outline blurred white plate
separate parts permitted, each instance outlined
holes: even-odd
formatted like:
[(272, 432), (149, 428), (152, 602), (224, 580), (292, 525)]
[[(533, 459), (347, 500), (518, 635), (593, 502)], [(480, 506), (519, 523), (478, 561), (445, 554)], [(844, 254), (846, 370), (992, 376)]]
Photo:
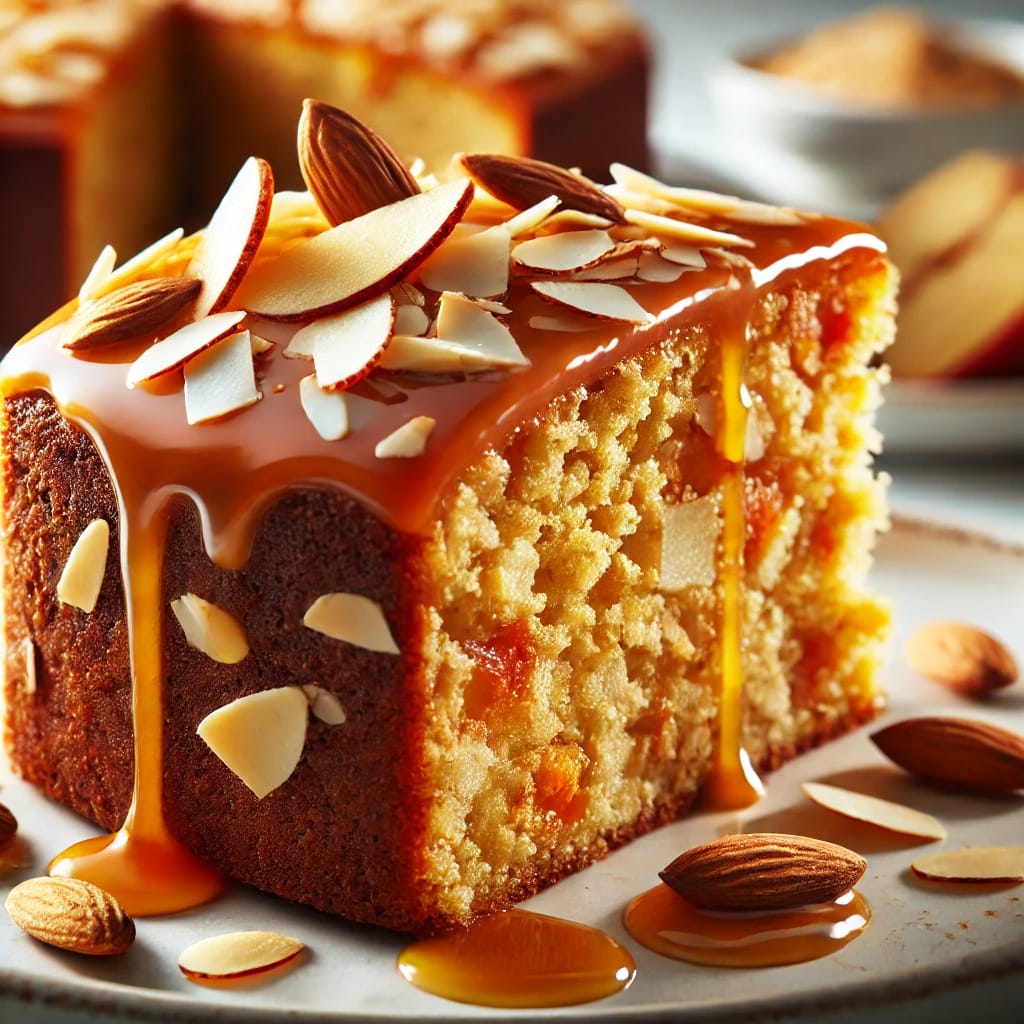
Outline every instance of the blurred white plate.
[[(46, 948), (23, 934), (0, 912), (0, 1021), (22, 1024), (73, 1024), (133, 1021), (329, 1024), (432, 1024), (452, 1020), (625, 1024), (739, 1024), (750, 1021), (897, 1024), (975, 1020), (1019, 1024), (1024, 990), (1024, 886), (941, 887), (917, 881), (908, 868), (918, 851), (969, 844), (1019, 844), (1024, 836), (1024, 796), (983, 799), (923, 786), (888, 763), (868, 739), (870, 727), (845, 736), (788, 764), (770, 778), (766, 799), (740, 814), (703, 812), (650, 834), (529, 902), (531, 909), (596, 924), (627, 944), (636, 958), (639, 974), (629, 990), (605, 1001), (552, 1011), (495, 1011), (447, 1002), (411, 988), (395, 971), (400, 937), (356, 926), (237, 887), (208, 907), (168, 918), (139, 920), (137, 942), (123, 958), (83, 958)], [(837, 954), (810, 963), (763, 969), (712, 969), (674, 962), (638, 947), (622, 930), (621, 911), (633, 896), (657, 882), (656, 872), (683, 850), (727, 831), (793, 831), (843, 843), (865, 854), (870, 866), (858, 886), (875, 911), (868, 931)], [(1024, 685), (1018, 684), (983, 706), (967, 704), (909, 671), (899, 653), (909, 630), (927, 618), (972, 618), (1004, 638), (1024, 663), (1020, 626), (1024, 599), (1024, 549), (934, 527), (899, 522), (880, 545), (873, 584), (893, 601), (896, 615), (894, 643), (883, 676), (892, 703), (888, 719), (938, 710), (975, 715), (1024, 732)], [(175, 968), (178, 953), (198, 938), (245, 928), (267, 928), (294, 935), (308, 944), (304, 959), (290, 972), (265, 985), (228, 989), (190, 985)], [(907, 803), (940, 817), (951, 833), (944, 844), (922, 843), (839, 818), (803, 798), (800, 783), (821, 779)], [(18, 879), (42, 872), (49, 856), (89, 828), (10, 775), (0, 755), (2, 798), (20, 819), (32, 865), (0, 881), (0, 894)]]
[(1024, 451), (1024, 378), (1018, 378), (947, 381), (893, 381), (885, 388), (885, 403), (879, 412), (878, 423), (884, 437), (884, 452), (895, 455), (934, 454), (962, 455), (966, 454), (995, 455)]

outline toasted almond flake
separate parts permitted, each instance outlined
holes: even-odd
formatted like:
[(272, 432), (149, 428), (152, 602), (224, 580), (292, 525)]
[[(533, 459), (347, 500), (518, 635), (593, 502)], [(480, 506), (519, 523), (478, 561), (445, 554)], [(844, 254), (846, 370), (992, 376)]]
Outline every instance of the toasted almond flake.
[(405, 304), (397, 306), (394, 328), (394, 334), (416, 336), (423, 335), (429, 330), (431, 322), (430, 318), (420, 306), (411, 304)]
[(154, 379), (166, 373), (176, 370), (205, 349), (234, 333), (235, 329), (246, 315), (244, 311), (235, 311), (214, 314), (186, 325), (177, 331), (146, 349), (129, 367), (126, 385), (131, 388), (145, 381)]
[(564, 230), (585, 228), (594, 229), (609, 229), (616, 223), (606, 217), (571, 209), (562, 209), (546, 218), (538, 230), (544, 233)]
[(297, 332), (288, 347), (297, 351), (307, 349), (311, 352), (319, 386), (325, 389), (349, 387), (367, 375), (379, 362), (390, 340), (395, 320), (395, 303), (390, 293), (386, 292), (363, 304), (315, 321)]
[(588, 319), (578, 315), (574, 316), (570, 314), (563, 316), (554, 316), (534, 315), (530, 317), (529, 325), (536, 330), (551, 331), (570, 333), (580, 333), (592, 330), (592, 325)]
[(421, 264), (453, 230), (468, 206), (473, 186), (467, 179), (445, 184), (342, 223), (252, 268), (236, 297), (239, 304), (269, 320), (304, 320), (349, 308), (382, 293)]
[(400, 653), (380, 605), (365, 596), (351, 593), (337, 592), (322, 595), (314, 601), (305, 614), (303, 620), (304, 626), (334, 639), (343, 641), (368, 650), (392, 654)]
[(244, 163), (221, 200), (201, 237), (185, 275), (202, 280), (202, 290), (196, 304), (196, 316), (201, 317), (222, 309), (231, 298), (246, 272), (264, 235), (269, 219), (273, 194), (273, 176), (268, 162), (250, 156)]
[(103, 284), (110, 278), (116, 263), (116, 252), (112, 246), (106, 244), (83, 281), (78, 294), (79, 302), (83, 303), (95, 298)]
[(185, 635), (187, 643), (220, 664), (235, 664), (243, 660), (250, 650), (244, 628), (233, 615), (216, 605), (192, 593), (188, 593), (170, 602), (170, 606)]
[(696, 246), (680, 245), (666, 245), (659, 250), (659, 254), (665, 259), (671, 262), (698, 269), (706, 268), (706, 261), (700, 249)]
[(655, 317), (640, 306), (630, 293), (621, 287), (604, 283), (553, 281), (535, 281), (532, 286), (541, 296), (555, 303), (579, 310), (599, 319), (624, 321), (641, 324), (653, 323)]
[(722, 524), (716, 500), (713, 495), (706, 495), (696, 499), (665, 507), (663, 520), (660, 589), (665, 592), (677, 592), (692, 586), (712, 586), (716, 579), (718, 543)]
[(134, 280), (141, 274), (148, 271), (171, 255), (184, 237), (184, 229), (177, 228), (159, 239), (138, 253), (112, 272), (98, 288), (96, 297), (106, 294)]
[(423, 454), (435, 425), (435, 419), (425, 416), (417, 416), (409, 420), (377, 443), (374, 449), (377, 459), (394, 458), (413, 458)]
[(425, 286), (438, 292), (455, 291), (481, 298), (504, 294), (508, 290), (511, 236), (505, 226), (499, 225), (474, 234), (453, 234), (425, 261), (420, 270), (420, 279)]
[(440, 298), (436, 323), (437, 338), (480, 352), (495, 365), (508, 366), (528, 365), (529, 361), (523, 354), (510, 331), (492, 312), (463, 295), (446, 291)]
[(256, 335), (249, 332), (252, 351), (254, 358), (271, 351), (274, 347), (274, 343), (265, 338)]
[(295, 359), (299, 358), (313, 360), (313, 345), (316, 336), (314, 332), (305, 332), (301, 327), (292, 336), (282, 353), (285, 358)]
[(199, 724), (197, 732), (215, 755), (261, 800), (289, 779), (301, 759), (308, 723), (309, 705), (305, 694), (299, 686), (285, 686), (256, 693), (237, 699), (208, 714)]
[(718, 247), (708, 247), (703, 250), (706, 257), (710, 257), (719, 264), (734, 268), (745, 269), (753, 267), (752, 261), (742, 254)]
[(320, 387), (315, 374), (304, 377), (300, 382), (300, 402), (308, 419), (322, 439), (328, 441), (340, 440), (346, 436), (349, 430), (348, 408), (345, 395), (339, 391), (326, 391)]
[(915, 874), (928, 879), (961, 882), (1014, 883), (1024, 882), (1024, 847), (967, 847), (954, 850), (940, 851), (922, 856), (912, 862), (911, 867)]
[(804, 794), (815, 803), (822, 807), (858, 821), (866, 822), (897, 833), (937, 840), (947, 838), (947, 829), (932, 816), (904, 805), (869, 795), (822, 783), (806, 782), (802, 787)]
[(94, 610), (103, 583), (108, 555), (110, 531), (108, 523), (102, 519), (95, 519), (86, 526), (72, 548), (56, 588), (57, 597), (61, 602), (78, 608), (88, 613)]
[(493, 369), (499, 364), (480, 350), (437, 338), (428, 338), (420, 336), (395, 335), (380, 365), (382, 369), (410, 373), (476, 373)]
[(640, 254), (636, 252), (619, 257), (601, 259), (593, 265), (567, 275), (565, 279), (575, 281), (629, 281), (636, 280), (639, 267)]
[(248, 330), (226, 337), (200, 353), (184, 364), (184, 393), (187, 423), (194, 425), (214, 420), (249, 406), (259, 400), (261, 396), (256, 384), (252, 345)]
[(303, 684), (302, 689), (310, 703), (310, 709), (315, 717), (330, 726), (343, 724), (346, 720), (346, 714), (340, 701), (336, 695), (316, 684)]
[(637, 275), (641, 280), (652, 282), (667, 283), (674, 282), (686, 272), (696, 269), (664, 260), (658, 252), (642, 252), (639, 256)]
[(515, 247), (512, 255), (515, 262), (532, 269), (556, 272), (578, 270), (599, 260), (617, 246), (606, 230), (576, 230), (541, 236), (522, 242)]
[(625, 216), (626, 222), (645, 229), (660, 238), (707, 245), (752, 247), (755, 243), (735, 234), (716, 230), (697, 224), (654, 214), (639, 210), (627, 210)]
[(519, 212), (505, 221), (504, 226), (512, 238), (532, 233), (559, 207), (560, 201), (556, 195), (549, 195), (526, 209)]
[(271, 970), (298, 956), (304, 948), (304, 943), (291, 937), (268, 931), (244, 931), (217, 935), (196, 942), (181, 953), (178, 960), (179, 968), (186, 977), (201, 979), (221, 979), (236, 978)]

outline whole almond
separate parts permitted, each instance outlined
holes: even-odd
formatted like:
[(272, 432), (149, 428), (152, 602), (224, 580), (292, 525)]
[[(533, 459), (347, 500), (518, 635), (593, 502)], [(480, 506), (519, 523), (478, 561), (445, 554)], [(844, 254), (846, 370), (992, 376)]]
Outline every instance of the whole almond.
[(1010, 792), (1024, 788), (1024, 736), (988, 723), (956, 717), (923, 716), (898, 722), (872, 734), (871, 739), (885, 755), (905, 770), (928, 780), (964, 789), (997, 793)]
[(680, 855), (659, 874), (662, 880), (681, 896), (703, 909), (737, 911), (777, 910), (830, 901), (845, 893), (860, 879), (866, 868), (866, 861), (856, 853), (838, 845), (807, 837), (785, 834), (754, 833), (726, 836), (693, 848)]
[(166, 325), (196, 299), (201, 289), (201, 282), (193, 278), (170, 277), (145, 280), (126, 285), (82, 306), (70, 320), (62, 342), (64, 348), (74, 351), (92, 349), (121, 342), (158, 330)]
[(81, 879), (58, 877), (37, 877), (19, 883), (8, 894), (5, 906), (12, 921), (30, 935), (47, 944), (82, 954), (100, 956), (124, 953), (135, 939), (135, 925), (116, 899), (101, 888)]
[(17, 832), (18, 826), (17, 820), (11, 810), (4, 804), (0, 802), (0, 846), (2, 846), (12, 839)]
[(420, 186), (388, 143), (368, 127), (344, 111), (320, 101), (308, 99), (304, 103), (298, 131), (298, 153), (301, 173), (315, 201), (329, 222), (336, 225), (421, 192)]
[(981, 697), (1011, 684), (1018, 679), (1018, 667), (1010, 651), (994, 636), (976, 627), (956, 621), (931, 621), (921, 625), (910, 635), (905, 650), (907, 660), (914, 670), (967, 697)]
[(625, 222), (625, 212), (621, 204), (596, 184), (581, 175), (555, 165), (530, 158), (495, 154), (472, 153), (461, 155), (460, 161), (469, 176), (496, 198), (522, 211), (554, 194), (565, 208), (602, 217), (616, 223)]

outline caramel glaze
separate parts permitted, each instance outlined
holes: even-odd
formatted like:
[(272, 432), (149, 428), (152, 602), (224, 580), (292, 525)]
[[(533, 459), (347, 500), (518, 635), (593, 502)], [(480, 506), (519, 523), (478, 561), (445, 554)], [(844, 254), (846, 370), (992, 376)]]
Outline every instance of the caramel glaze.
[[(341, 488), (398, 531), (419, 536), (429, 533), (453, 481), (486, 450), (509, 445), (518, 430), (561, 394), (596, 382), (622, 359), (666, 342), (683, 327), (704, 323), (719, 341), (723, 360), (722, 454), (728, 459), (724, 573), (725, 639), (720, 753), (711, 784), (724, 804), (750, 803), (758, 791), (742, 765), (738, 619), (743, 536), (742, 473), (744, 332), (759, 290), (814, 262), (842, 257), (878, 261), (882, 243), (855, 224), (823, 218), (785, 229), (744, 225), (752, 268), (719, 267), (685, 274), (676, 283), (632, 285), (633, 295), (657, 317), (648, 327), (598, 321), (584, 333), (560, 333), (531, 329), (528, 318), (553, 311), (522, 282), (514, 282), (506, 303), (514, 310), (507, 322), (531, 365), (518, 372), (427, 379), (376, 375), (353, 392), (366, 399), (353, 414), (353, 431), (341, 441), (324, 442), (299, 409), (298, 385), (310, 364), (278, 355), (295, 326), (250, 322), (253, 332), (278, 344), (257, 363), (262, 400), (220, 422), (187, 426), (179, 373), (153, 386), (126, 388), (126, 368), (141, 348), (130, 343), (92, 358), (63, 351), (59, 323), (21, 342), (3, 361), (0, 388), (6, 396), (40, 390), (50, 393), (64, 417), (90, 434), (110, 472), (119, 506), (122, 567), (132, 662), (136, 748), (135, 797), (125, 825), (115, 837), (92, 841), (56, 859), (53, 870), (97, 880), (121, 897), (132, 914), (163, 913), (204, 902), (218, 892), (220, 881), (169, 837), (162, 813), (161, 609), (159, 591), (167, 510), (174, 496), (187, 495), (198, 507), (207, 551), (214, 562), (227, 569), (244, 567), (255, 529), (266, 509), (289, 489), (303, 487)], [(437, 421), (423, 456), (380, 460), (373, 452), (377, 442), (414, 416), (423, 415)]]

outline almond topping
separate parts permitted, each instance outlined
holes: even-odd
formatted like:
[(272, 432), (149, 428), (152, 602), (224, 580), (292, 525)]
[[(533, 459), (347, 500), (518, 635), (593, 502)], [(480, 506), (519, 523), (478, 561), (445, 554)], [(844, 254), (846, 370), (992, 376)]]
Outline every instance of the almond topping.
[(61, 343), (66, 350), (79, 351), (114, 344), (157, 332), (170, 322), (198, 297), (201, 287), (200, 282), (192, 278), (173, 277), (149, 279), (126, 285), (80, 307), (69, 323)]
[(414, 458), (422, 455), (425, 450), (436, 421), (432, 417), (422, 416), (415, 416), (378, 442), (374, 450), (377, 459), (394, 458)]
[(317, 100), (305, 99), (299, 124), (298, 153), (302, 175), (317, 204), (333, 226), (421, 192), (419, 184), (388, 143), (375, 132), (344, 111)]
[(248, 695), (219, 708), (207, 715), (199, 724), (197, 732), (211, 750), (260, 800), (288, 780), (301, 759), (308, 723), (309, 703), (303, 690), (296, 686), (285, 686)]
[(0, 802), (0, 846), (4, 845), (10, 841), (16, 833), (18, 828), (18, 822), (12, 811), (4, 804)]
[(130, 388), (178, 369), (199, 353), (232, 334), (246, 314), (242, 311), (218, 313), (190, 323), (147, 349), (130, 365), (127, 376), (127, 384)]
[(327, 725), (336, 725), (343, 724), (346, 720), (346, 714), (337, 696), (331, 692), (316, 684), (303, 684), (302, 689), (310, 703), (310, 708), (314, 716)]
[(170, 606), (190, 645), (217, 662), (223, 664), (235, 664), (243, 660), (249, 653), (249, 647), (244, 629), (234, 616), (212, 603), (192, 593), (188, 593), (171, 602)]
[(135, 925), (117, 900), (104, 890), (82, 879), (58, 877), (40, 877), (26, 880), (15, 886), (8, 894), (5, 905), (10, 918), (16, 925), (35, 938), (50, 945), (82, 954), (99, 956), (121, 954), (130, 947), (135, 937)]
[(540, 236), (516, 245), (512, 256), (516, 263), (532, 269), (555, 272), (577, 270), (593, 264), (617, 247), (606, 230), (575, 230)]
[(304, 615), (303, 624), (308, 628), (334, 639), (343, 641), (368, 650), (392, 654), (400, 653), (380, 605), (365, 596), (351, 593), (336, 592), (322, 595), (314, 601)]
[(184, 394), (187, 422), (191, 425), (212, 421), (254, 404), (261, 396), (256, 384), (252, 338), (248, 331), (242, 331), (222, 339), (190, 359), (184, 366)]
[(962, 882), (1017, 883), (1024, 882), (1024, 847), (968, 847), (959, 849), (935, 852), (916, 859), (910, 866), (916, 875), (929, 879)]
[(221, 979), (238, 978), (271, 970), (298, 956), (304, 948), (304, 944), (298, 940), (276, 933), (264, 931), (247, 931), (222, 934), (198, 941), (182, 952), (178, 961), (179, 968), (186, 977), (201, 979)]
[(914, 670), (966, 697), (983, 697), (1016, 681), (1019, 669), (1009, 650), (996, 637), (973, 626), (955, 621), (933, 621), (922, 624), (913, 631), (906, 644), (906, 657)]
[(642, 228), (660, 238), (702, 245), (733, 246), (754, 246), (753, 242), (735, 234), (714, 229), (669, 217), (653, 214), (638, 210), (626, 210), (625, 217), (627, 222)]
[(97, 296), (105, 295), (122, 286), (135, 280), (140, 274), (147, 272), (159, 262), (166, 262), (184, 236), (184, 229), (177, 228), (159, 239), (129, 259), (109, 275), (102, 283), (97, 285)]
[(456, 291), (472, 297), (483, 298), (502, 294), (507, 291), (509, 282), (510, 233), (503, 224), (489, 229), (473, 233), (456, 232), (445, 241), (420, 269), (420, 281), (429, 288), (439, 292)]
[(100, 518), (89, 523), (75, 542), (57, 585), (56, 591), (58, 599), (63, 603), (74, 606), (86, 612), (92, 612), (98, 599), (106, 569), (110, 531), (108, 523)]
[(556, 304), (569, 307), (588, 314), (596, 319), (622, 321), (643, 324), (653, 323), (655, 317), (641, 306), (625, 288), (604, 283), (557, 281), (534, 281), (531, 287), (543, 297)]
[(346, 436), (349, 430), (348, 408), (345, 394), (338, 391), (325, 391), (319, 386), (315, 374), (301, 378), (300, 384), (300, 403), (308, 419), (322, 439), (328, 441), (340, 440)]
[(1024, 788), (1024, 736), (985, 722), (953, 717), (917, 717), (898, 722), (872, 734), (871, 738), (883, 753), (902, 768), (927, 780), (969, 790), (1002, 793)]
[(811, 838), (785, 834), (755, 833), (727, 836), (695, 847), (680, 855), (659, 874), (662, 880), (681, 896), (703, 909), (733, 911), (762, 911), (786, 909), (814, 903), (828, 902), (847, 892), (863, 876), (867, 862), (857, 854), (841, 846)]
[(827, 784), (809, 782), (802, 785), (803, 793), (815, 803), (822, 807), (852, 819), (868, 823), (897, 833), (938, 840), (946, 838), (948, 830), (932, 816), (901, 804)]
[(84, 303), (96, 298), (101, 288), (109, 279), (116, 264), (116, 252), (112, 246), (106, 245), (101, 252), (81, 285), (78, 295), (79, 303)]
[(467, 174), (491, 194), (518, 210), (523, 211), (553, 195), (560, 199), (564, 207), (584, 213), (591, 213), (616, 223), (621, 223), (625, 220), (623, 207), (598, 185), (581, 175), (552, 164), (530, 158), (495, 154), (473, 153), (460, 155), (460, 161)]

